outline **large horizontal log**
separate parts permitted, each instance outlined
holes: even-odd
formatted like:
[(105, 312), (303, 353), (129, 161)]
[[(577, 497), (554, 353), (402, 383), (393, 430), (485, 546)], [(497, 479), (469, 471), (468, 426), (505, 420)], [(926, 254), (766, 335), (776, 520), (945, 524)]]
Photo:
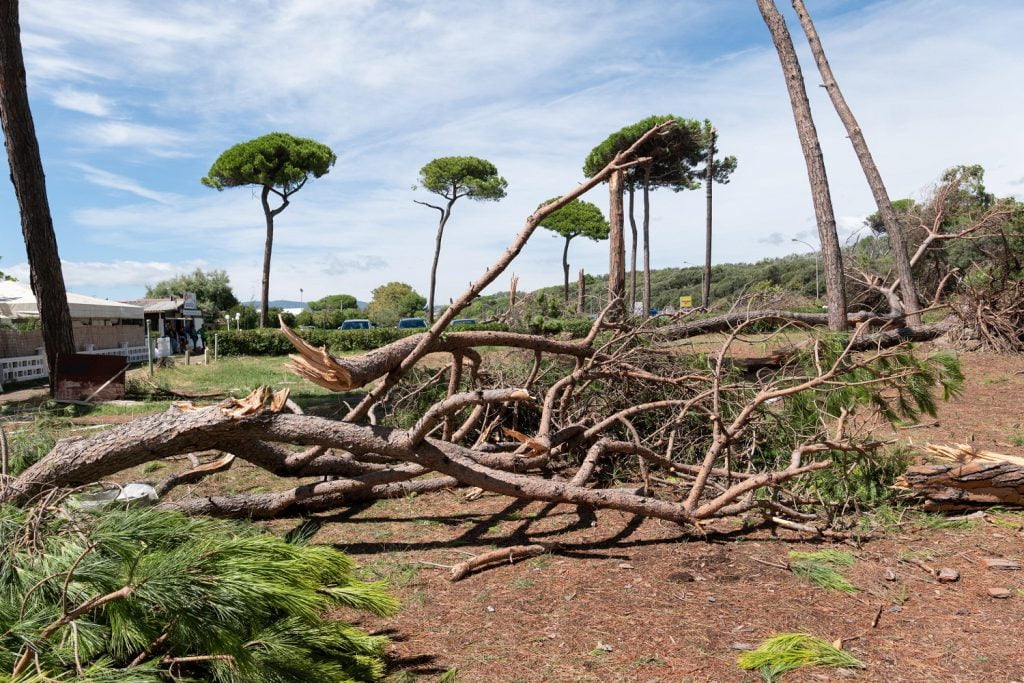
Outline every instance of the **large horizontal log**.
[(933, 511), (965, 510), (996, 505), (1024, 506), (1024, 466), (1012, 463), (974, 460), (966, 463), (949, 463), (911, 466), (896, 485), (912, 491), (923, 500), (925, 509)]

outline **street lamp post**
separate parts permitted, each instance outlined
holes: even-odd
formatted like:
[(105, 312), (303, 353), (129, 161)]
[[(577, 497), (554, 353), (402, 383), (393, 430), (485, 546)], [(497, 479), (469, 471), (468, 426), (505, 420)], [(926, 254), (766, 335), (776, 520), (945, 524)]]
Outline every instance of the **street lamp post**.
[(230, 332), (230, 315), (229, 313), (225, 313), (226, 327), (228, 332), (229, 330)]
[(236, 330), (240, 330), (240, 312), (236, 312), (235, 314)]
[(815, 255), (815, 283), (816, 301), (820, 301), (820, 287), (819, 270), (820, 250), (816, 249), (813, 245), (805, 241), (794, 238), (791, 241), (803, 244), (809, 247)]

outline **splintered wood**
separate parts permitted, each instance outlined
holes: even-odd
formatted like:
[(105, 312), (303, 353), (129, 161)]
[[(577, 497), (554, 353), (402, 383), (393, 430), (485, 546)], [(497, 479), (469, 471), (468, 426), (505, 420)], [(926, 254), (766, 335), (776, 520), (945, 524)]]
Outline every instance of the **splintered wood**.
[(923, 499), (925, 509), (931, 511), (948, 511), (965, 510), (996, 505), (1024, 506), (1024, 457), (977, 450), (968, 445), (960, 444), (949, 446), (929, 444), (922, 449), (932, 457), (952, 461), (948, 463), (921, 464), (910, 467), (898, 481), (897, 486), (911, 490)]

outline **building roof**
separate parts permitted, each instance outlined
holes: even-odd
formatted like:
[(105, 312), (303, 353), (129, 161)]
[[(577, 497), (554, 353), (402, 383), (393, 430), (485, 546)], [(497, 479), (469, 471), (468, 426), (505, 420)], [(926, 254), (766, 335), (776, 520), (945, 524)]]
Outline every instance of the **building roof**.
[[(70, 315), (73, 319), (94, 318), (117, 319), (141, 319), (143, 315), (143, 308), (139, 306), (68, 292), (67, 298)], [(29, 285), (17, 282), (2, 281), (0, 285), (0, 316), (16, 319), (21, 318), (39, 318), (39, 313), (36, 298)]]

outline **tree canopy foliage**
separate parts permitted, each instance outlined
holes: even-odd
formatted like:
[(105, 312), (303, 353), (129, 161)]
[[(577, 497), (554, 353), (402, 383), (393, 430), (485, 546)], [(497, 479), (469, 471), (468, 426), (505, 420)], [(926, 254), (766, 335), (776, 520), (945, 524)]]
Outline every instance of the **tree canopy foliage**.
[(225, 270), (212, 270), (206, 271), (198, 268), (191, 273), (180, 274), (147, 287), (146, 298), (182, 297), (187, 292), (194, 292), (200, 308), (210, 317), (218, 317), (220, 312), (230, 310), (239, 303), (231, 288), (229, 277)]
[[(608, 164), (618, 153), (628, 148), (652, 128), (670, 121), (674, 123), (638, 150), (637, 157), (651, 157), (649, 167), (651, 187), (668, 187), (676, 191), (700, 187), (697, 168), (706, 154), (705, 137), (701, 122), (669, 114), (652, 116), (622, 128), (609, 136), (592, 150), (584, 162), (583, 170), (586, 177), (592, 177)], [(639, 184), (646, 175), (638, 166), (630, 168), (626, 175), (626, 184)]]
[(310, 177), (319, 178), (327, 173), (336, 161), (336, 155), (329, 147), (312, 139), (295, 137), (286, 133), (274, 132), (233, 146), (223, 152), (211, 167), (207, 176), (201, 179), (202, 184), (218, 190), (247, 185), (268, 186), (287, 196), (301, 188)]
[(441, 196), (450, 201), (465, 197), (479, 201), (496, 201), (506, 197), (507, 181), (499, 175), (494, 164), (484, 159), (470, 156), (449, 156), (435, 159), (420, 168), (419, 185), (428, 191)]
[(372, 290), (372, 298), (367, 307), (366, 314), (368, 318), (382, 325), (392, 325), (402, 318), (422, 315), (426, 299), (415, 291), (410, 285), (400, 282), (390, 282)]
[(358, 304), (357, 300), (354, 296), (347, 294), (333, 294), (308, 302), (309, 310), (315, 312), (326, 310), (333, 310), (354, 309), (358, 308)]
[[(567, 239), (572, 239), (578, 236), (582, 236), (597, 241), (607, 239), (609, 232), (609, 224), (598, 206), (586, 201), (576, 199), (549, 215), (540, 223), (540, 227), (550, 230)], [(553, 198), (539, 205), (545, 206), (558, 198)]]

